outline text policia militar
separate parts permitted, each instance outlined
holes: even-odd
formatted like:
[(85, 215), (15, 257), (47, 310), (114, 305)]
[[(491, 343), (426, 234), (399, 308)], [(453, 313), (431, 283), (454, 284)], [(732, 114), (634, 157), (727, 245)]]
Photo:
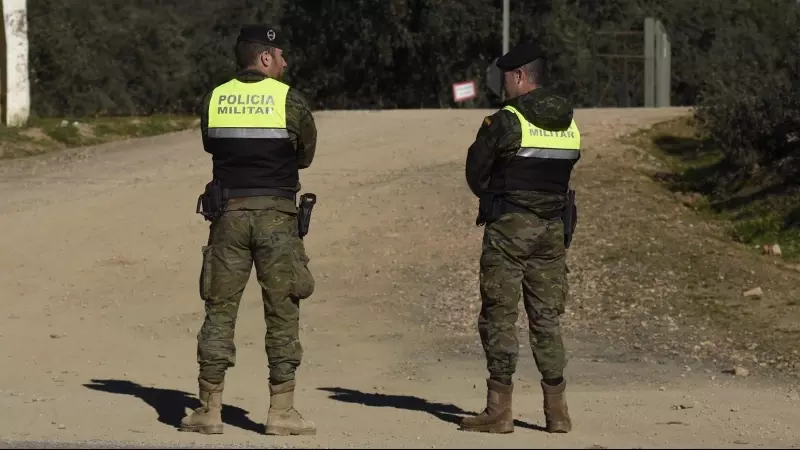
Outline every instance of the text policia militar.
[(272, 95), (254, 94), (240, 94), (224, 95), (219, 96), (217, 108), (219, 114), (273, 114), (275, 101)]

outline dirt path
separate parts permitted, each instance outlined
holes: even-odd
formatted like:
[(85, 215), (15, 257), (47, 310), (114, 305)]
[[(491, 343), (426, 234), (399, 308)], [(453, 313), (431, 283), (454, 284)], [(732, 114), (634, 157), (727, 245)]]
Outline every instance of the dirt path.
[[(693, 366), (657, 347), (669, 341), (658, 327), (684, 331), (683, 321), (652, 317), (651, 333), (642, 333), (628, 309), (647, 312), (650, 306), (622, 307), (609, 295), (610, 284), (647, 291), (670, 283), (661, 278), (645, 280), (650, 262), (636, 260), (636, 252), (602, 250), (616, 205), (602, 202), (604, 193), (586, 194), (584, 221), (571, 258), (574, 302), (566, 319), (571, 350), (569, 399), (576, 430), (567, 435), (552, 436), (538, 430), (543, 423), (538, 377), (527, 344), (522, 347), (515, 402), (519, 425), (512, 435), (492, 436), (457, 431), (455, 421), (483, 407), (485, 370), (474, 324), (478, 298), (475, 282), (481, 230), (473, 225), (475, 203), (463, 179), (463, 156), (485, 111), (320, 112), (320, 145), (314, 166), (302, 174), (304, 190), (317, 193), (319, 200), (306, 244), (317, 283), (316, 295), (304, 303), (302, 316), (305, 359), (299, 373), (298, 407), (319, 426), (317, 437), (275, 438), (258, 434), (268, 406), (260, 295), (254, 277), (245, 292), (236, 333), (238, 365), (229, 372), (225, 397), (225, 435), (207, 437), (175, 431), (185, 408), (196, 405), (195, 335), (202, 321), (202, 304), (196, 291), (201, 249), (208, 227), (194, 212), (196, 198), (211, 170), (196, 131), (75, 151), (56, 156), (1, 164), (3, 194), (0, 200), (0, 278), (3, 306), (0, 328), (0, 441), (16, 447), (100, 441), (102, 445), (381, 447), (621, 447), (762, 446), (787, 448), (800, 445), (800, 402), (789, 381), (722, 376), (700, 352)], [(612, 142), (615, 135), (682, 113), (677, 109), (659, 110), (584, 110), (576, 116), (586, 136), (587, 152), (577, 176), (579, 191), (604, 192), (625, 189), (635, 173), (613, 173), (615, 162), (635, 160)], [(660, 236), (671, 243), (669, 222), (641, 231), (652, 243)], [(609, 273), (613, 264), (643, 268), (639, 278)], [(664, 202), (646, 189), (630, 189), (631, 201)], [(611, 308), (624, 319), (601, 327), (597, 315)], [(780, 274), (773, 279), (790, 286), (799, 279)]]

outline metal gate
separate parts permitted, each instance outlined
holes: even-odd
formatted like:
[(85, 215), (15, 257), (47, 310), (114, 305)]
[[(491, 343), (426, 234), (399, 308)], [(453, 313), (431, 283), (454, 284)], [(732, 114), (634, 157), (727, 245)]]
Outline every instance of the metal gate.
[(590, 40), (590, 47), (595, 67), (595, 78), (593, 82), (593, 105), (597, 107), (670, 107), (671, 85), (671, 49), (668, 35), (662, 23), (656, 19), (648, 17), (644, 20), (641, 28), (625, 30), (603, 30), (593, 33)]

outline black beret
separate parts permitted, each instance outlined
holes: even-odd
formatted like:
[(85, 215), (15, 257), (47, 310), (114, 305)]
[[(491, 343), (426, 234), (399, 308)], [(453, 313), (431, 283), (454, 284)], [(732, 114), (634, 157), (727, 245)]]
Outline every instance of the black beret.
[(246, 25), (241, 28), (240, 33), (237, 39), (237, 42), (254, 42), (282, 49), (286, 48), (287, 43), (284, 38), (283, 34), (273, 27), (262, 25)]
[(516, 69), (538, 58), (544, 58), (544, 54), (538, 44), (534, 42), (525, 42), (517, 45), (504, 55), (498, 59), (496, 63), (497, 67), (506, 72)]

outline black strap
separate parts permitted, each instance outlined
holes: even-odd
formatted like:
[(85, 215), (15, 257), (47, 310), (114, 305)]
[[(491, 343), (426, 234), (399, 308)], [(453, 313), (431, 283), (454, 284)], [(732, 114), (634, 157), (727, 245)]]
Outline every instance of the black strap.
[(296, 192), (287, 190), (271, 188), (251, 188), (247, 189), (226, 189), (226, 196), (228, 199), (237, 198), (263, 196), (274, 196), (294, 200), (296, 196)]

